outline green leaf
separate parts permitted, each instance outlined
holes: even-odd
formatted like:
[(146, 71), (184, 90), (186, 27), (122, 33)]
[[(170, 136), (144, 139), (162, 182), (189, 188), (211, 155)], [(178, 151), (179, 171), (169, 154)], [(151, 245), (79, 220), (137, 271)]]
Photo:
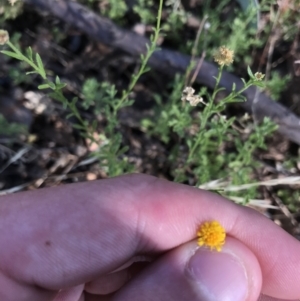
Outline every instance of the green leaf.
[(50, 82), (48, 84), (51, 89), (54, 90), (56, 89), (56, 85), (54, 83)]
[(33, 57), (32, 48), (30, 47), (28, 47), (26, 51), (27, 56), (31, 62), (32, 60), (33, 62)]
[[(79, 124), (72, 124), (72, 127), (79, 130), (84, 130), (85, 128), (85, 127)], [(71, 116), (72, 115), (68, 115), (67, 118), (70, 118)]]
[(3, 50), (0, 52), (6, 55), (14, 58), (20, 60), (22, 60), (22, 57), (20, 55), (13, 52), (11, 51)]
[(58, 101), (62, 102), (64, 110), (65, 109), (66, 109), (68, 104), (64, 102), (64, 100), (60, 97), (62, 96), (55, 94), (57, 93), (52, 92), (54, 93), (50, 93), (47, 95), (54, 99)]
[(116, 152), (118, 156), (120, 156), (129, 150), (129, 147), (128, 146), (124, 146), (124, 147), (120, 149), (117, 151)]
[(232, 88), (232, 92), (236, 91), (236, 83), (233, 83)]
[[(217, 93), (219, 93), (221, 91), (227, 90), (223, 87), (221, 87), (217, 89), (216, 92)], [(233, 90), (233, 92), (234, 92), (234, 91)]]
[(248, 74), (250, 77), (250, 78), (254, 79), (255, 77), (252, 72), (250, 66), (248, 66), (247, 69)]
[(62, 89), (68, 85), (64, 83), (61, 83), (60, 78), (57, 76), (56, 75), (55, 81), (56, 87), (58, 90)]
[(40, 90), (46, 89), (50, 88), (49, 84), (41, 84), (43, 85), (39, 85), (38, 88)]
[(68, 119), (74, 116), (74, 114), (73, 113), (69, 113), (66, 117)]
[(37, 52), (36, 57), (36, 61), (39, 68), (40, 73), (41, 75), (44, 79), (46, 78), (46, 74), (43, 63), (39, 54)]
[(36, 71), (30, 71), (25, 73), (27, 74), (25, 75), (34, 74), (40, 74)]
[(78, 99), (78, 97), (73, 97), (71, 103), (73, 105), (75, 105), (77, 103)]
[(143, 74), (148, 72), (152, 69), (149, 67), (145, 67), (145, 68), (142, 73)]
[(56, 88), (59, 90), (62, 89), (68, 85), (65, 83), (59, 83), (61, 84), (56, 84)]

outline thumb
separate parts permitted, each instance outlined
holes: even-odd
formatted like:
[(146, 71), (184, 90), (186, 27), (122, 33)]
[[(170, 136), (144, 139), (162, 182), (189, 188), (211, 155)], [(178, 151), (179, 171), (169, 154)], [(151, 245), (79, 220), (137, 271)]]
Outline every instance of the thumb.
[(210, 301), (217, 300), (246, 301), (257, 300), (260, 294), (262, 282), (262, 276), (259, 264), (255, 256), (247, 247), (237, 240), (232, 238), (227, 238), (227, 243), (221, 252), (213, 252), (209, 250), (201, 248), (196, 251), (189, 261), (187, 268), (188, 276), (194, 279), (200, 297), (199, 300), (205, 300)]
[[(195, 241), (183, 245), (171, 251), (165, 255), (146, 269), (126, 286), (120, 290), (113, 300), (118, 301), (141, 300), (145, 301), (150, 300), (178, 301), (185, 300), (196, 301), (200, 300), (211, 301), (221, 301), (225, 300), (238, 301), (254, 301), (258, 300), (260, 294), (262, 282), (262, 273), (258, 262), (255, 256), (244, 244), (233, 238), (228, 237), (226, 243), (221, 252), (212, 251), (206, 248), (198, 247)], [(158, 288), (154, 290), (153, 287)]]

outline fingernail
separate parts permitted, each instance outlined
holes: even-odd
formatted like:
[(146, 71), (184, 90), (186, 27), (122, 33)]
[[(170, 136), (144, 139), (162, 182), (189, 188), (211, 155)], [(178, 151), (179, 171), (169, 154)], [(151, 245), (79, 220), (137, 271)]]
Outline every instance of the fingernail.
[(248, 282), (245, 268), (239, 260), (233, 255), (227, 253), (211, 251), (201, 248), (196, 251), (189, 261), (187, 267), (187, 274), (194, 284), (196, 292), (200, 300), (213, 301), (242, 301), (246, 299), (248, 288)]

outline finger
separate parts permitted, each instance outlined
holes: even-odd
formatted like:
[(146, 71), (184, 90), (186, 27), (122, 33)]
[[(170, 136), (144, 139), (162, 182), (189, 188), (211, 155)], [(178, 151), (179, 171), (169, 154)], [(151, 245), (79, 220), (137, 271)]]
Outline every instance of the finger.
[(83, 293), (84, 285), (80, 285), (75, 287), (61, 290), (55, 298), (54, 301), (84, 301), (84, 295)]
[(222, 300), (241, 301), (256, 301), (260, 293), (262, 281), (259, 263), (253, 253), (244, 245), (235, 239), (229, 238), (221, 252), (210, 251), (208, 248), (198, 248), (195, 241), (183, 245), (168, 253), (152, 265), (147, 268), (117, 293), (113, 301), (146, 301), (150, 300), (165, 301), (180, 301), (184, 300), (195, 301), (203, 300), (208, 301)]
[(284, 299), (279, 299), (264, 295), (261, 295), (258, 300), (259, 301), (299, 301), (299, 299), (290, 300)]
[[(115, 271), (114, 271), (88, 283), (85, 286), (85, 291), (92, 294), (97, 294), (104, 295), (112, 293), (118, 290), (134, 276), (142, 270), (154, 260), (154, 257), (151, 258), (143, 256), (136, 256), (134, 260), (130, 260), (124, 265), (123, 265)], [(141, 257), (145, 258), (141, 261)]]
[(94, 294), (105, 295), (114, 292), (119, 289), (130, 279), (130, 275), (127, 268), (123, 270), (112, 274), (110, 274), (100, 277), (96, 280), (90, 282), (85, 285), (85, 291), (89, 293)]
[(264, 280), (262, 292), (268, 295), (291, 299), (297, 298), (300, 294), (300, 277), (298, 269), (300, 265), (300, 247), (298, 242), (270, 221), (252, 210), (238, 206), (217, 195), (208, 192), (142, 175), (131, 175), (107, 180), (68, 185), (2, 197), (0, 208), (0, 224), (2, 229), (10, 229), (0, 233), (0, 244), (7, 247), (0, 249), (0, 269), (12, 278), (30, 284), (34, 284), (50, 290), (73, 286), (90, 281), (113, 271), (134, 256), (143, 252), (161, 253), (171, 249), (194, 238), (198, 225), (207, 220), (218, 220), (225, 228), (228, 234), (242, 241), (257, 257), (261, 267)]
[(27, 285), (29, 283), (19, 282), (12, 278), (8, 276), (0, 269), (0, 300), (11, 301), (16, 301), (14, 300), (23, 301), (35, 301), (37, 296), (39, 299), (37, 300), (52, 300), (56, 296), (57, 292), (45, 289), (38, 286), (32, 285)]
[(110, 301), (112, 300), (112, 296), (111, 294), (109, 295), (96, 295), (88, 293), (85, 293), (85, 296), (84, 301)]

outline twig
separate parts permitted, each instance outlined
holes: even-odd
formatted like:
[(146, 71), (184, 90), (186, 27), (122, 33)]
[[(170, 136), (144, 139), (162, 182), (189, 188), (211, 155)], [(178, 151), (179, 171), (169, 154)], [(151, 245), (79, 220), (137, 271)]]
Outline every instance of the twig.
[(14, 156), (9, 159), (7, 163), (3, 165), (0, 169), (0, 173), (1, 173), (11, 164), (17, 161), (26, 153), (30, 150), (30, 147), (25, 147), (21, 149), (20, 149)]
[[(201, 22), (200, 24), (197, 32), (196, 37), (192, 50), (191, 54), (192, 54), (191, 60), (191, 64), (193, 62), (197, 54), (197, 50), (199, 42), (200, 37), (202, 32), (205, 25), (205, 23), (208, 17), (206, 15)], [(189, 86), (193, 84), (200, 69), (206, 53), (204, 48), (204, 51), (202, 52), (202, 56), (198, 63), (194, 72), (191, 80), (188, 84), (190, 73), (189, 71), (186, 75), (186, 82), (185, 86)]]
[(300, 176), (290, 176), (292, 177), (287, 177), (283, 178), (273, 179), (265, 181), (258, 182), (240, 185), (235, 186), (221, 179), (209, 182), (209, 183), (202, 184), (202, 185), (198, 187), (201, 189), (206, 189), (215, 190), (219, 189), (223, 191), (239, 191), (248, 189), (254, 187), (260, 186), (264, 186), (271, 187), (269, 186), (288, 185), (299, 185), (300, 183)]
[(279, 197), (273, 193), (269, 187), (267, 187), (267, 190), (272, 198), (273, 198), (274, 202), (276, 203), (283, 213), (290, 221), (293, 226), (297, 226), (298, 224), (297, 220), (293, 216), (286, 205), (285, 205)]

